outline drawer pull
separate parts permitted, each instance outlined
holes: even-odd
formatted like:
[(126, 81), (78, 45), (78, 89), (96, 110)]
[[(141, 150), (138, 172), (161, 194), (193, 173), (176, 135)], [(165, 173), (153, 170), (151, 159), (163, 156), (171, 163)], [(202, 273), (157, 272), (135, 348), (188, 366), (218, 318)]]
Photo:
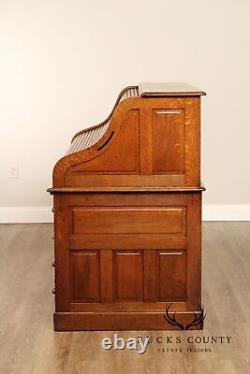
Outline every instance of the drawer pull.
[(52, 267), (55, 267), (55, 260), (53, 260), (51, 264)]
[(51, 294), (55, 294), (55, 288), (53, 288), (51, 292), (53, 293)]
[(179, 110), (158, 110), (160, 111), (156, 111), (156, 113), (161, 115), (172, 114), (179, 114), (182, 112)]

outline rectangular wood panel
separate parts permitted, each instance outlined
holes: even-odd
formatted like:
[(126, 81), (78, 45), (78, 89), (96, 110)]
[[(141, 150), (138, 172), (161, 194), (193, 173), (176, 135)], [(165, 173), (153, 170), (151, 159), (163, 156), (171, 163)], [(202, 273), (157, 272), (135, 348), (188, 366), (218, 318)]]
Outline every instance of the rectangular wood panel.
[(184, 173), (184, 153), (185, 149), (184, 138), (184, 109), (159, 109), (157, 110), (153, 110), (154, 145), (153, 154), (153, 165), (154, 173), (162, 173), (166, 172), (179, 173)]
[(158, 251), (158, 279), (159, 301), (186, 301), (186, 255), (185, 251), (175, 250), (177, 251)]
[(143, 255), (142, 251), (130, 251), (114, 250), (114, 273), (115, 301), (143, 301)]
[(96, 233), (101, 234), (116, 234), (125, 233), (129, 234), (142, 233), (155, 234), (184, 234), (186, 230), (186, 207), (182, 206), (177, 207), (153, 208), (125, 208), (121, 207), (113, 208), (73, 208), (72, 215), (72, 234), (92, 234)]
[(100, 298), (99, 263), (99, 251), (79, 251), (77, 252), (71, 252), (71, 279), (72, 301), (93, 302), (98, 302)]

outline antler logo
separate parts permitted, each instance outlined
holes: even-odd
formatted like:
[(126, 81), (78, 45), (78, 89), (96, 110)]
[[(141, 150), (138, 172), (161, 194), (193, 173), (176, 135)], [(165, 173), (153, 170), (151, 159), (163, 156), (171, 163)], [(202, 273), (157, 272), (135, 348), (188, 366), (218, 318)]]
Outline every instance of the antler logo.
[(170, 309), (173, 304), (169, 304), (167, 308), (166, 309), (164, 316), (167, 322), (174, 326), (179, 327), (180, 330), (189, 330), (196, 326), (200, 324), (202, 324), (202, 328), (203, 326), (203, 322), (206, 317), (203, 306), (202, 305), (198, 305), (199, 311), (201, 313), (195, 313), (194, 311), (194, 317), (193, 321), (185, 326), (183, 324), (176, 320), (176, 314), (175, 312), (171, 312)]

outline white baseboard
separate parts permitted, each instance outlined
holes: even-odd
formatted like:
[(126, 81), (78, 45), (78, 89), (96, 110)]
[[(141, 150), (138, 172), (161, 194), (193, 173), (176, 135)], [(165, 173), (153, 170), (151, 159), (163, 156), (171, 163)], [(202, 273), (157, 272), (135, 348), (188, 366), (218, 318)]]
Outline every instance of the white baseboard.
[(250, 205), (203, 205), (203, 213), (202, 215), (203, 221), (250, 221)]
[(23, 207), (0, 207), (0, 223), (49, 223), (53, 222), (53, 214), (51, 211), (51, 207), (43, 206), (45, 207), (37, 206), (25, 206)]
[[(51, 211), (51, 207), (42, 206), (36, 207), (35, 206), (29, 207), (0, 207), (0, 223), (49, 223), (53, 222), (53, 215)], [(250, 205), (203, 205), (203, 221), (250, 221)]]

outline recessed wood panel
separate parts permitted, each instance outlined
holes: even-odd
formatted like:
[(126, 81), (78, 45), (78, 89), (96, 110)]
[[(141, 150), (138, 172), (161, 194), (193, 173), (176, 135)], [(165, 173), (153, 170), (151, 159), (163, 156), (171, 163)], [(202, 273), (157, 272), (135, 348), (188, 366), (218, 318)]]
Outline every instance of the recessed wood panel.
[(143, 256), (142, 251), (125, 251), (116, 250), (114, 253), (114, 275), (115, 301), (143, 301)]
[(186, 207), (180, 206), (181, 207), (149, 208), (125, 208), (121, 207), (113, 208), (73, 208), (72, 213), (73, 217), (72, 228), (72, 233), (77, 234), (94, 234), (114, 234), (124, 233), (131, 234), (138, 233), (177, 234), (184, 234), (186, 229)]
[(77, 252), (71, 252), (71, 281), (72, 301), (93, 302), (99, 301), (100, 292), (99, 271), (99, 251), (79, 251)]
[(162, 173), (166, 172), (179, 173), (184, 173), (184, 153), (185, 149), (184, 140), (184, 109), (159, 109), (153, 111), (153, 133), (154, 138), (153, 161), (153, 169), (154, 173)]
[(186, 256), (185, 251), (175, 250), (177, 251), (157, 251), (158, 257), (158, 279), (159, 301), (185, 301), (186, 297)]

